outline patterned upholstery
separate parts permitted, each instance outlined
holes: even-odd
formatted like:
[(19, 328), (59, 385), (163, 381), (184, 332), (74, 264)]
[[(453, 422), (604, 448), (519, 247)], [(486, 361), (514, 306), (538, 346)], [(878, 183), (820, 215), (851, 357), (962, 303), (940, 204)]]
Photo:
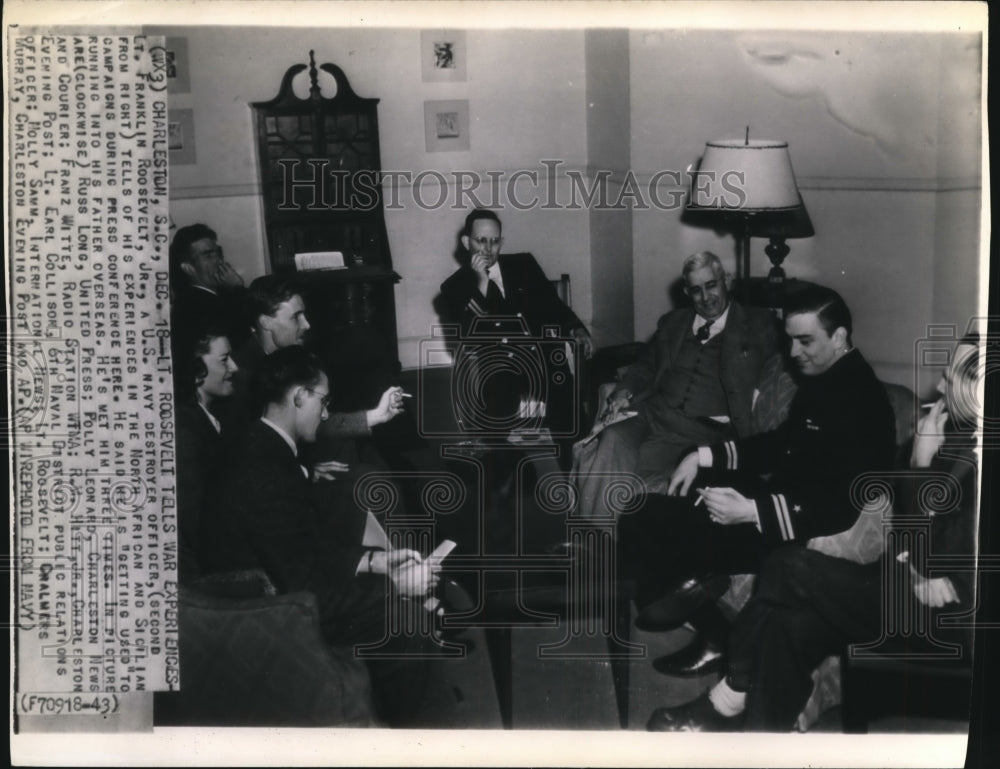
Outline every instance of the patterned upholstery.
[(781, 355), (774, 355), (765, 365), (761, 373), (760, 380), (751, 415), (753, 433), (765, 432), (776, 428), (786, 420), (792, 399), (797, 389), (797, 385), (786, 369), (785, 361)]
[[(885, 500), (874, 500), (864, 507), (855, 525), (842, 533), (811, 539), (806, 546), (834, 557), (844, 558), (860, 563), (870, 563), (878, 559), (884, 546), (882, 527), (882, 517), (890, 513)], [(774, 429), (786, 417), (791, 398), (796, 390), (794, 382), (777, 358), (768, 363), (763, 374), (752, 416), (756, 430)], [(884, 384), (896, 418), (896, 445), (903, 445), (912, 437), (915, 400), (912, 391), (902, 385)], [(721, 600), (723, 607), (733, 614), (739, 611), (749, 597), (753, 581), (752, 575), (735, 575), (732, 580), (730, 588)]]
[(337, 649), (326, 644), (320, 634), (315, 597), (306, 593), (238, 599), (224, 598), (182, 589), (179, 605), (180, 662), (181, 691), (156, 695), (156, 724), (168, 724), (236, 726), (368, 726), (374, 724), (369, 680), (365, 665), (352, 657), (352, 649)]

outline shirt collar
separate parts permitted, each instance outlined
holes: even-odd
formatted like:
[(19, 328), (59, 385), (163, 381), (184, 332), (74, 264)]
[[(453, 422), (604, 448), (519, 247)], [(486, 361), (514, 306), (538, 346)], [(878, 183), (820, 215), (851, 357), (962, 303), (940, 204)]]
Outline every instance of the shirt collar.
[(505, 296), (504, 286), (498, 260), (487, 270), (487, 275), (497, 286), (500, 290), (501, 294)]
[[(711, 326), (709, 330), (709, 340), (724, 330), (731, 304), (729, 304), (720, 316), (711, 321)], [(692, 332), (697, 333), (698, 330), (708, 322), (705, 318), (695, 313), (694, 320), (692, 327)]]
[(295, 442), (288, 433), (276, 424), (265, 417), (261, 417), (259, 420), (274, 430), (286, 442), (293, 452), (293, 456), (297, 457), (297, 447)]

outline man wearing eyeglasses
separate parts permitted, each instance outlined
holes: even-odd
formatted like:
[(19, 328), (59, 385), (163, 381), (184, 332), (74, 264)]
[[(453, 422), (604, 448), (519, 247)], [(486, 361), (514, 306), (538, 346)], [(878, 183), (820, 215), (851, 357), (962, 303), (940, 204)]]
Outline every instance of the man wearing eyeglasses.
[[(462, 340), (472, 340), (501, 327), (517, 334), (516, 319), (524, 322), (531, 340), (562, 339), (571, 341), (577, 353), (588, 359), (594, 353), (594, 344), (585, 326), (571, 309), (560, 299), (551, 283), (531, 253), (501, 254), (502, 224), (495, 212), (477, 208), (467, 216), (460, 240), (469, 260), (442, 284), (441, 291), (449, 320), (461, 324)], [(556, 432), (564, 434), (573, 430), (577, 420), (574, 409), (579, 402), (573, 391), (575, 384), (557, 344), (543, 346), (547, 387), (533, 390), (545, 399), (548, 422)], [(492, 368), (493, 374), (485, 373), (483, 381), (489, 383), (488, 392), (482, 394), (488, 411), (483, 417), (501, 424), (517, 421), (519, 402), (532, 388), (524, 381), (525, 374), (515, 361), (506, 372), (499, 365)], [(510, 319), (509, 323), (483, 321), (492, 317)]]
[[(317, 597), (321, 632), (330, 644), (347, 646), (378, 642), (385, 638), (390, 614), (387, 602), (414, 599), (404, 603), (416, 611), (438, 582), (437, 568), (414, 550), (365, 547), (362, 536), (364, 519), (349, 510), (332, 508), (301, 462), (300, 449), (314, 442), (327, 414), (329, 382), (316, 357), (300, 346), (290, 346), (266, 356), (254, 377), (263, 405), (262, 416), (254, 422), (230, 457), (217, 490), (212, 516), (203, 517), (202, 558), (208, 570), (223, 572), (254, 568), (263, 569), (281, 594), (307, 590)], [(384, 657), (368, 660), (379, 719), (392, 726), (407, 725), (418, 713), (427, 672), (425, 665), (406, 653), (429, 652), (429, 639), (417, 635), (392, 638), (393, 647), (383, 647)]]
[(691, 446), (750, 435), (754, 391), (766, 362), (778, 351), (775, 321), (767, 309), (743, 307), (729, 296), (729, 278), (716, 254), (704, 251), (686, 258), (682, 270), (683, 289), (692, 305), (663, 315), (643, 357), (623, 372), (603, 415), (607, 427), (600, 432), (595, 446), (578, 455), (574, 472), (579, 494), (580, 514), (587, 518), (604, 518), (609, 515), (605, 492), (618, 474), (634, 473), (645, 480), (669, 476), (682, 453)]
[(245, 292), (243, 278), (225, 259), (216, 232), (204, 224), (200, 223), (180, 228), (175, 235), (170, 248), (171, 285), (174, 297), (172, 319), (175, 326), (203, 327), (207, 325), (221, 326), (234, 346), (240, 345), (249, 333), (242, 322), (241, 311)]

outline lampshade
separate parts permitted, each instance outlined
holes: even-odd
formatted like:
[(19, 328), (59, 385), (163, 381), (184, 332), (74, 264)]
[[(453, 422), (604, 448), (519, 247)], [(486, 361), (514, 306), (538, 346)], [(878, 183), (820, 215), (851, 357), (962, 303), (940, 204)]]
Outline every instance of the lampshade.
[(689, 208), (747, 213), (791, 210), (802, 205), (793, 172), (786, 142), (763, 140), (721, 140), (707, 142), (700, 166), (694, 175)]
[(681, 218), (682, 223), (732, 231), (737, 240), (737, 277), (749, 277), (751, 237), (767, 237), (771, 240), (765, 251), (773, 266), (768, 276), (768, 282), (774, 289), (784, 281), (785, 274), (781, 265), (789, 250), (784, 239), (814, 236), (813, 226), (799, 194), (791, 164), (787, 141), (750, 140), (748, 128), (744, 139), (708, 141), (698, 169), (693, 175), (689, 202)]

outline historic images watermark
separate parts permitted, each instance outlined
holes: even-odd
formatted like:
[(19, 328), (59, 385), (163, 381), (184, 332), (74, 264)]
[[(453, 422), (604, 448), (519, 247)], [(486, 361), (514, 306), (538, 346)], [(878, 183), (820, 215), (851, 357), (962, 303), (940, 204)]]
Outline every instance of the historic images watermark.
[[(276, 162), (283, 172), (282, 200), (277, 209), (284, 211), (318, 211), (347, 208), (364, 211), (377, 209), (381, 202), (386, 210), (416, 209), (430, 211), (446, 208), (458, 211), (480, 208), (527, 210), (651, 210), (670, 211), (683, 209), (692, 188), (700, 193), (699, 199), (709, 201), (701, 207), (725, 209), (739, 208), (746, 199), (744, 172), (735, 170), (718, 173), (712, 171), (698, 172), (663, 169), (641, 178), (630, 169), (621, 174), (605, 168), (588, 174), (576, 168), (563, 168), (565, 162), (556, 158), (539, 160), (541, 168), (503, 170), (457, 170), (446, 173), (435, 170), (352, 170), (331, 167), (329, 159), (281, 159)], [(569, 189), (560, 191), (559, 174), (569, 181)]]

